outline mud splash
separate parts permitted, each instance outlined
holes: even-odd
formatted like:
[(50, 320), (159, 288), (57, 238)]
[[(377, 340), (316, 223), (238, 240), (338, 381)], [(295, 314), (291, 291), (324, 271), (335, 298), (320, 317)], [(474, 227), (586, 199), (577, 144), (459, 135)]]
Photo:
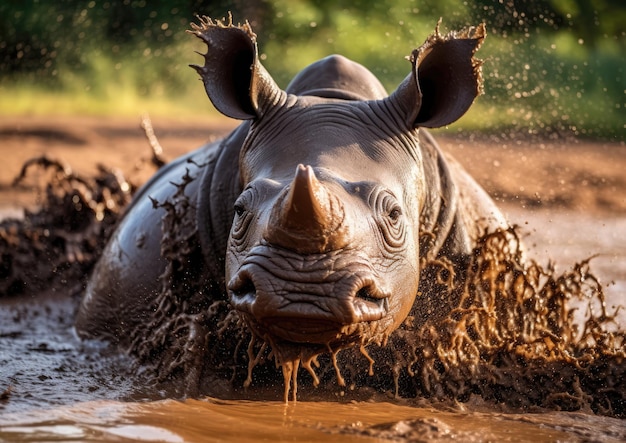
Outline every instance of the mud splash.
[[(589, 259), (575, 264), (569, 271), (557, 275), (551, 265), (543, 267), (534, 261), (524, 258), (515, 228), (484, 235), (473, 253), (459, 305), (442, 321), (415, 329), (408, 324), (390, 340), (397, 361), (417, 383), (418, 395), (422, 395), (466, 401), (473, 395), (518, 408), (528, 409), (534, 406), (559, 410), (583, 410), (613, 416), (624, 417), (626, 413), (626, 390), (622, 382), (626, 373), (625, 333), (615, 319), (617, 312), (607, 313), (602, 286), (591, 271)], [(573, 300), (576, 306), (586, 306), (586, 319), (582, 325), (574, 323)]]
[[(0, 225), (0, 296), (34, 293), (51, 287), (60, 290), (65, 287), (65, 291), (80, 291), (86, 276), (100, 254), (118, 219), (125, 206), (130, 202), (135, 187), (127, 181), (119, 171), (100, 166), (97, 174), (93, 177), (83, 177), (74, 173), (69, 165), (57, 159), (42, 156), (26, 161), (12, 186), (27, 186), (39, 194), (40, 209), (33, 212), (25, 210), (23, 219), (4, 219)], [(44, 175), (42, 184), (30, 183), (33, 169)]]
[[(485, 234), (466, 268), (469, 278), (461, 289), (444, 263), (425, 263), (424, 278), (438, 277), (442, 290), (461, 294), (457, 306), (451, 306), (448, 315), (422, 323), (416, 311), (381, 345), (374, 344), (313, 355), (303, 359), (281, 359), (272, 345), (252, 336), (242, 320), (229, 307), (226, 295), (202, 278), (193, 203), (185, 198), (184, 187), (196, 178), (186, 174), (177, 185), (178, 191), (170, 201), (154, 203), (166, 209), (162, 254), (170, 263), (161, 278), (163, 289), (154, 310), (158, 314), (145, 329), (137, 330), (129, 352), (154, 383), (154, 397), (207, 395), (223, 398), (287, 399), (291, 390), (292, 398), (317, 399), (341, 397), (360, 399), (384, 396), (471, 402), (477, 399), (524, 410), (543, 409), (592, 412), (615, 417), (626, 417), (626, 376), (625, 333), (605, 308), (603, 289), (590, 270), (590, 260), (584, 260), (562, 274), (523, 257), (516, 229)], [(98, 176), (88, 179), (77, 177), (62, 163), (43, 158), (32, 162), (53, 172), (45, 189), (41, 210), (26, 213), (23, 220), (4, 220), (0, 226), (3, 285), (0, 294), (14, 295), (48, 286), (63, 288), (82, 284), (133, 190), (123, 178), (103, 168)], [(574, 321), (573, 301), (587, 305), (586, 320), (581, 324)], [(10, 390), (3, 394), (10, 400)]]

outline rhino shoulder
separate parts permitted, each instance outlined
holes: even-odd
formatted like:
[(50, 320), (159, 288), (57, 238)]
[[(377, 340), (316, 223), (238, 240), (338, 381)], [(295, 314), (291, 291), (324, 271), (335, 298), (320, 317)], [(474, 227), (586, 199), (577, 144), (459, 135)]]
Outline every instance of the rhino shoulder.
[(472, 247), (476, 244), (477, 240), (487, 232), (493, 232), (499, 229), (506, 229), (509, 225), (505, 217), (494, 201), (488, 194), (463, 167), (458, 161), (449, 155), (447, 155), (448, 164), (455, 181), (458, 195), (458, 204), (457, 208), (458, 220), (469, 237)]
[[(166, 165), (138, 191), (112, 235), (93, 271), (80, 305), (75, 325), (78, 334), (85, 338), (100, 338), (123, 344), (136, 325), (149, 321), (154, 302), (161, 289), (161, 277), (168, 261), (161, 255), (162, 221), (166, 213), (166, 202), (173, 200), (182, 182), (187, 181), (183, 194), (192, 202), (196, 201), (201, 175), (205, 169), (215, 166), (211, 159), (216, 156), (219, 143), (213, 143), (202, 147)], [(194, 214), (188, 214), (192, 219), (195, 224)]]
[(508, 227), (507, 220), (491, 198), (480, 185), (476, 182), (456, 159), (441, 149), (430, 133), (420, 129), (420, 142), (424, 163), (424, 172), (428, 188), (425, 206), (420, 219), (421, 231), (425, 233), (420, 240), (420, 249), (429, 261), (444, 254), (450, 258), (467, 256), (476, 245), (479, 238), (487, 232)]

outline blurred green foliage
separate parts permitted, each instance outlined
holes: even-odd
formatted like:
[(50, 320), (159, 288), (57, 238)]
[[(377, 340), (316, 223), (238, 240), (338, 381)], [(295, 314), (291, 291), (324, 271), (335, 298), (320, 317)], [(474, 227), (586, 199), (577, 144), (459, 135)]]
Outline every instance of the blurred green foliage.
[(478, 55), (485, 60), (485, 94), (455, 127), (499, 133), (570, 134), (624, 140), (626, 116), (626, 50), (626, 6), (622, 0), (388, 0), (221, 0), (208, 2), (196, 0), (2, 0), (0, 10), (0, 113), (68, 112), (115, 113), (212, 113), (196, 74), (186, 65), (199, 62), (193, 51), (206, 51), (201, 43), (185, 32), (196, 14), (220, 18), (232, 10), (235, 22), (249, 20), (258, 37), (262, 61), (281, 86), (285, 86), (293, 75), (308, 64), (331, 53), (341, 53), (369, 67), (390, 91), (408, 74), (409, 65), (404, 58), (431, 33), (440, 17), (444, 31), (486, 22), (489, 36)]

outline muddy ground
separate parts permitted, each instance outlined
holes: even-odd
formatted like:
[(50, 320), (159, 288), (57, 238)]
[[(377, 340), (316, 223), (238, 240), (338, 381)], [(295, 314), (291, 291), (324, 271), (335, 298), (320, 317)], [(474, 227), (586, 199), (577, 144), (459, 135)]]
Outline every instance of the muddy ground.
[[(523, 136), (452, 135), (448, 130), (435, 134), (442, 146), (456, 157), (488, 192), (501, 204), (513, 209), (545, 209), (578, 213), (600, 217), (626, 214), (626, 140), (600, 142), (568, 139), (554, 140), (531, 139)], [(140, 125), (141, 117), (136, 118), (64, 117), (1, 117), (0, 122), (0, 151), (3, 165), (0, 169), (0, 208), (5, 214), (8, 209), (36, 203), (32, 190), (25, 186), (14, 188), (11, 184), (26, 159), (45, 154), (64, 161), (79, 173), (92, 174), (99, 163), (118, 168), (132, 181), (140, 184), (154, 170), (139, 163), (150, 155), (149, 146)], [(238, 123), (232, 120), (216, 119), (153, 118), (153, 127), (167, 159), (171, 159), (227, 132)]]

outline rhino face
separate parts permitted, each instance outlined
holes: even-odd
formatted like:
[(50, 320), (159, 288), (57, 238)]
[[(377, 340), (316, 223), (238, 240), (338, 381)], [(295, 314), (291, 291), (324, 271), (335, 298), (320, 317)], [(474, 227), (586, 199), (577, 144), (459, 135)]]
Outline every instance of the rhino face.
[(390, 136), (386, 131), (368, 126), (368, 104), (302, 97), (277, 110), (274, 119), (291, 123), (280, 125), (254, 124), (242, 151), (241, 174), (244, 180), (244, 190), (235, 204), (235, 213), (227, 250), (226, 277), (231, 304), (242, 313), (253, 330), (273, 343), (284, 342), (334, 349), (355, 342), (382, 340), (404, 320), (414, 301), (419, 279), (417, 229), (411, 221), (418, 217), (421, 204), (419, 190), (424, 188), (416, 140), (411, 137)]
[[(256, 335), (271, 343), (283, 361), (328, 350), (334, 351), (354, 343), (381, 342), (405, 320), (418, 293), (420, 216), (428, 192), (416, 128), (445, 126), (463, 115), (481, 89), (480, 63), (472, 57), (484, 38), (484, 26), (443, 37), (438, 30), (409, 57), (413, 70), (389, 97), (366, 68), (335, 55), (308, 68), (295, 79), (293, 90), (281, 91), (258, 60), (255, 36), (248, 25), (236, 26), (206, 19), (193, 30), (209, 47), (204, 66), (195, 66), (215, 107), (229, 117), (253, 120), (240, 155), (240, 178), (243, 191), (236, 202), (226, 257), (226, 280), (230, 300)], [(296, 354), (285, 356), (284, 349), (294, 349)]]

